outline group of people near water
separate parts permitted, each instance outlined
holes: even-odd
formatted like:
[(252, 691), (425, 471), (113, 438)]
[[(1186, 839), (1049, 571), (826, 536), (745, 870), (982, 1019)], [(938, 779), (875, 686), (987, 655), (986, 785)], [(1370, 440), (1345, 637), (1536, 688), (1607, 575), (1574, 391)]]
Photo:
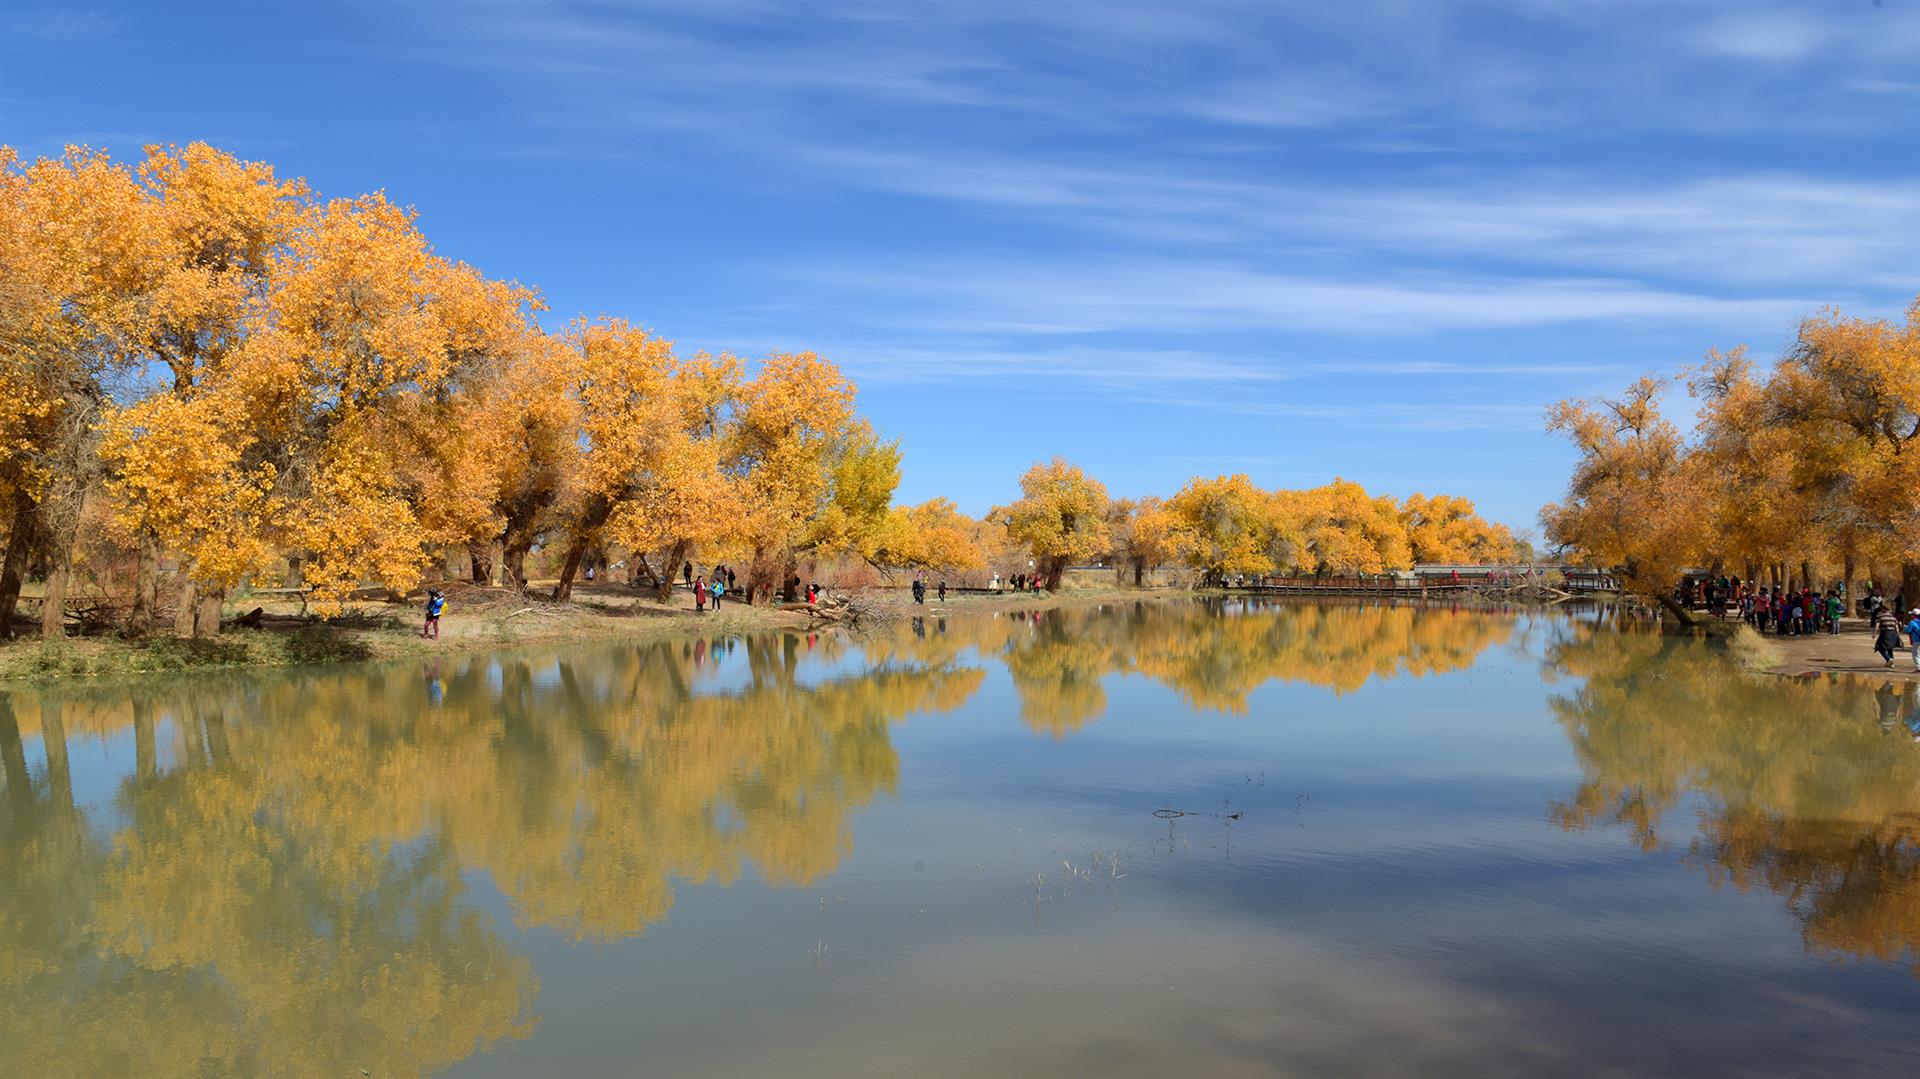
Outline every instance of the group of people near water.
[(1846, 609), (1844, 586), (1835, 585), (1823, 593), (1807, 587), (1797, 590), (1754, 586), (1733, 576), (1696, 583), (1684, 582), (1679, 598), (1683, 605), (1691, 607), (1699, 599), (1714, 617), (1724, 619), (1732, 612), (1761, 633), (1771, 632), (1780, 636), (1795, 636), (1822, 632), (1837, 634)]
[(1043, 584), (1037, 575), (1025, 574), (1013, 574), (1004, 583), (999, 574), (995, 572), (988, 587), (996, 593), (1009, 589), (1016, 592), (1039, 592)]
[(713, 610), (718, 611), (725, 595), (736, 588), (736, 575), (734, 571), (722, 564), (716, 564), (709, 574), (696, 573), (692, 562), (683, 564), (683, 579), (695, 596), (696, 611), (705, 612), (710, 600)]
[[(683, 581), (694, 595), (696, 611), (704, 612), (708, 610), (719, 611), (722, 602), (728, 594), (738, 594), (736, 571), (722, 564), (716, 564), (709, 573), (696, 573), (692, 562), (683, 564)], [(805, 602), (810, 606), (817, 605), (821, 590), (817, 583), (807, 583), (804, 592)], [(788, 580), (788, 589), (798, 589), (799, 577), (794, 577)]]
[[(1845, 584), (1836, 584), (1821, 592), (1806, 586), (1799, 589), (1753, 586), (1733, 576), (1703, 581), (1683, 580), (1676, 597), (1684, 607), (1705, 606), (1714, 617), (1723, 619), (1733, 612), (1763, 635), (1770, 632), (1778, 636), (1795, 636), (1821, 633), (1838, 634), (1847, 609)], [(1916, 671), (1920, 671), (1920, 607), (1908, 608), (1905, 594), (1896, 595), (1890, 604), (1869, 581), (1866, 596), (1859, 605), (1874, 639), (1874, 650), (1890, 668), (1897, 652), (1906, 647)]]

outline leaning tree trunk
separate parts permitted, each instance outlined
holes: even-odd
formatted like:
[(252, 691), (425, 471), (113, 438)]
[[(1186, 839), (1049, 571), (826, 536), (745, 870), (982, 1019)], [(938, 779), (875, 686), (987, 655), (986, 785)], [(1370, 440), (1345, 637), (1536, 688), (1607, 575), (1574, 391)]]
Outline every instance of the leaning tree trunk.
[(1662, 590), (1655, 593), (1655, 599), (1684, 627), (1691, 627), (1698, 624), (1691, 611), (1680, 604), (1670, 591)]
[[(664, 555), (660, 574), (656, 579), (658, 602), (667, 603), (671, 598), (674, 580), (686, 558), (688, 545), (685, 541), (677, 541), (670, 546)], [(645, 566), (644, 556), (636, 556), (641, 558), (641, 565)]]
[(0, 563), (0, 638), (10, 638), (13, 633), (13, 622), (27, 565), (34, 553), (38, 538), (38, 507), (31, 497), (23, 492), (16, 494), (11, 515), (8, 543)]
[(589, 544), (587, 539), (583, 537), (575, 540), (568, 550), (559, 580), (552, 593), (552, 599), (557, 602), (570, 599), (573, 582)]
[[(629, 586), (637, 588), (644, 582), (648, 587), (659, 589), (663, 586), (662, 578), (655, 573), (643, 551), (635, 550), (632, 554), (632, 561), (629, 568), (628, 581)], [(665, 586), (670, 593), (670, 582)]]
[(1044, 570), (1043, 577), (1044, 587), (1050, 592), (1057, 592), (1066, 568), (1067, 560), (1064, 556), (1052, 556), (1044, 559)]

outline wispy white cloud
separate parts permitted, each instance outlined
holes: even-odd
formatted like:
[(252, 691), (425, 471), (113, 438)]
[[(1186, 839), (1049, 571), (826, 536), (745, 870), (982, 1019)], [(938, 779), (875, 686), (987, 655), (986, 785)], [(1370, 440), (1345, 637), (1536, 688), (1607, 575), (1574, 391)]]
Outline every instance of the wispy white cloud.
[(1695, 40), (1707, 51), (1750, 60), (1798, 60), (1819, 52), (1833, 40), (1835, 29), (1832, 20), (1796, 12), (1743, 6), (1702, 26)]
[(0, 45), (10, 41), (16, 44), (77, 43), (101, 41), (113, 36), (118, 28), (118, 20), (97, 9), (64, 4), (42, 4), (21, 2), (0, 16)]
[(1141, 404), (1285, 420), (1297, 423), (1347, 425), (1358, 423), (1399, 431), (1450, 432), (1488, 431), (1527, 432), (1539, 430), (1549, 401), (1493, 403), (1473, 401), (1419, 400), (1397, 399), (1377, 391), (1360, 400), (1308, 401), (1251, 400), (1240, 398), (1139, 398)]
[(1004, 264), (989, 261), (825, 266), (815, 263), (791, 268), (789, 279), (872, 324), (921, 331), (1054, 335), (1133, 332), (1147, 329), (1192, 333), (1255, 329), (1376, 335), (1626, 321), (1684, 322), (1717, 327), (1786, 325), (1815, 306), (1806, 296), (1727, 298), (1602, 279), (1470, 277), (1456, 274), (1355, 280), (1301, 275), (1224, 262), (1134, 259)]
[[(1620, 371), (1618, 364), (1553, 362), (1469, 362), (1427, 359), (1302, 359), (1290, 356), (1237, 356), (1193, 349), (1133, 349), (1095, 346), (1037, 347), (1034, 340), (1018, 338), (1003, 342), (955, 342), (936, 345), (904, 346), (894, 343), (815, 341), (810, 345), (855, 375), (864, 384), (938, 382), (1039, 373), (1079, 389), (1102, 388), (1113, 391), (1172, 386), (1231, 386), (1245, 390), (1318, 380), (1389, 376), (1407, 380), (1520, 379), (1542, 379)], [(754, 355), (793, 347), (782, 342), (733, 340), (724, 347)]]

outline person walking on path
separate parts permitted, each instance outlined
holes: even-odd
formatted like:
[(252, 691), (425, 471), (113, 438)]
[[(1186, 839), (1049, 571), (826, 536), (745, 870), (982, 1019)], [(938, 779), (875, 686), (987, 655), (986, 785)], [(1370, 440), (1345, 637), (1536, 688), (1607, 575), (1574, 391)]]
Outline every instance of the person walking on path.
[(1920, 608), (1910, 610), (1908, 623), (1903, 627), (1908, 636), (1910, 651), (1910, 656), (1913, 661), (1915, 671), (1920, 673)]
[(938, 583), (937, 597), (940, 603), (944, 604), (947, 599), (947, 583), (943, 580)]
[(925, 581), (917, 576), (912, 583), (911, 589), (914, 603), (923, 605), (925, 601), (926, 590)]
[(438, 635), (440, 619), (445, 607), (446, 600), (443, 592), (437, 588), (429, 589), (425, 612), (425, 618), (421, 636), (438, 641)]
[(1873, 609), (1870, 621), (1870, 625), (1875, 637), (1874, 650), (1881, 655), (1887, 667), (1892, 667), (1894, 653), (1899, 647), (1900, 624), (1898, 619), (1882, 604)]
[(697, 612), (704, 613), (708, 593), (705, 576), (701, 575), (695, 578), (692, 585), (695, 599)]
[(683, 579), (686, 587), (691, 588), (693, 583), (693, 573), (691, 561), (683, 563)]

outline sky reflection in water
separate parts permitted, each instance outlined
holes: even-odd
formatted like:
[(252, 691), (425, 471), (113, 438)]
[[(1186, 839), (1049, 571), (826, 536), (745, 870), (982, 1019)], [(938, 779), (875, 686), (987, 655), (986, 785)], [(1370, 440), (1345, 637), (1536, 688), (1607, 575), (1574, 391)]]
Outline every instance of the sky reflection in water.
[(1604, 618), (1362, 606), (1212, 606), (1194, 603), (929, 618), (860, 643), (801, 635), (448, 658), (414, 664), (0, 696), (0, 991), (0, 1038), (15, 1074), (618, 1075), (1338, 1074), (1504, 1074), (1904, 1072), (1920, 1063), (1913, 947), (1919, 939), (1920, 700), (1896, 686), (1745, 678), (1707, 643), (1616, 630)]

